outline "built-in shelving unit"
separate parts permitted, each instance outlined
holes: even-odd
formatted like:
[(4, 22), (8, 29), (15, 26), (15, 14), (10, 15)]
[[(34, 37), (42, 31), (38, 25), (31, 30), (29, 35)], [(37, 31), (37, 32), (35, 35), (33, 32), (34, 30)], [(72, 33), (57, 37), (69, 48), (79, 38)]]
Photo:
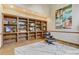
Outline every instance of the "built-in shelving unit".
[(35, 21), (34, 19), (29, 19), (29, 32), (35, 32), (36, 30), (35, 24), (36, 26)]
[(40, 20), (36, 19), (28, 18), (16, 16), (15, 15), (3, 14), (3, 39), (4, 45), (6, 43), (17, 42), (23, 40), (28, 40), (37, 39), (44, 38), (44, 35), (43, 35), (47, 30), (47, 22), (45, 21)]
[(29, 39), (36, 39), (36, 33), (34, 32), (29, 32)]
[(41, 32), (42, 30), (41, 25), (41, 21), (37, 20), (36, 23), (36, 32)]
[(18, 28), (19, 33), (23, 32), (21, 33), (26, 32), (27, 32), (27, 28), (28, 22), (27, 24), (27, 19), (21, 18), (19, 18), (18, 21), (18, 26), (19, 30)]
[(5, 16), (4, 14), (3, 21), (3, 43), (6, 44), (4, 43), (9, 43), (10, 42), (11, 43), (15, 41), (17, 41), (17, 17), (11, 16)]
[(47, 30), (47, 22), (42, 22), (42, 30), (45, 31)]

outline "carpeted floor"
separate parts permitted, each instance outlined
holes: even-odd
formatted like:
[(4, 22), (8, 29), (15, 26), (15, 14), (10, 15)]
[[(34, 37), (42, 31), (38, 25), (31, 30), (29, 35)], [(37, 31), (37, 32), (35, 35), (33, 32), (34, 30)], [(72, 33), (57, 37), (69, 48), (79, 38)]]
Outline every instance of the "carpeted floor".
[(18, 55), (79, 55), (79, 49), (72, 47), (61, 44), (57, 43), (54, 43), (55, 45), (50, 44), (49, 46), (47, 43), (41, 42), (36, 42), (38, 43), (29, 44), (31, 45), (26, 45), (21, 47), (15, 48), (15, 54)]

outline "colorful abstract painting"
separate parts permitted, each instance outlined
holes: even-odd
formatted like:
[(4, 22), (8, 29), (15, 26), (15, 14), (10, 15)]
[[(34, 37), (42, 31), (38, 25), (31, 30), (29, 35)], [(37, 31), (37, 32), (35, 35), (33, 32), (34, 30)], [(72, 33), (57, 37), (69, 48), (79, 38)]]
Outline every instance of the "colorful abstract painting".
[(60, 9), (56, 10), (56, 14), (55, 17), (56, 15), (56, 19), (55, 26), (56, 24), (56, 29), (71, 29), (72, 27), (72, 5), (69, 5), (65, 7)]

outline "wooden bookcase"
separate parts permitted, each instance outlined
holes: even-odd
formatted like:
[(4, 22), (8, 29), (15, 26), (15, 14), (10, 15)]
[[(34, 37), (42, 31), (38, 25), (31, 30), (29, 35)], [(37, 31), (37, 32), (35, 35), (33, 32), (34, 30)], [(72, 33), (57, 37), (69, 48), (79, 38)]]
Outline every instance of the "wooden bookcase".
[(7, 14), (3, 14), (3, 40), (4, 44), (11, 42), (9, 43), (16, 42), (23, 40), (27, 40), (36, 39), (44, 38), (44, 34), (47, 30), (47, 21), (38, 20), (38, 19), (27, 18), (19, 16), (11, 15)]

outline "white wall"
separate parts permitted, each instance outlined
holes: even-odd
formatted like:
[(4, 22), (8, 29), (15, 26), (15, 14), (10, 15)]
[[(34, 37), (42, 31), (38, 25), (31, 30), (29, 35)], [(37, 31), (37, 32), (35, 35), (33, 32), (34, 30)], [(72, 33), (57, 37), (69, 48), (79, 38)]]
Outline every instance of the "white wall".
[(73, 13), (72, 15), (73, 17), (72, 16), (73, 21), (73, 29), (77, 31), (79, 31), (79, 4), (74, 4), (72, 8), (73, 10), (72, 9)]
[(43, 14), (49, 16), (50, 16), (50, 7), (49, 6), (51, 5), (45, 4), (17, 4), (17, 6), (23, 7), (33, 11), (36, 12), (41, 13), (39, 14)]
[[(78, 10), (79, 12), (79, 5), (72, 5), (72, 29), (55, 29), (55, 12), (56, 10), (64, 7), (65, 6), (67, 6), (65, 4), (57, 5), (56, 4), (52, 6), (52, 10), (51, 14), (52, 12), (51, 16), (51, 20), (49, 24), (48, 25), (49, 29), (48, 27), (48, 30), (54, 30), (61, 31), (65, 31), (78, 32), (79, 30), (79, 15), (78, 17), (79, 13)], [(62, 33), (58, 32), (60, 33), (56, 32), (52, 32), (52, 34), (53, 34), (55, 38), (66, 41), (69, 41), (70, 42), (79, 44), (79, 34), (67, 33)], [(51, 23), (51, 21), (52, 21), (52, 22)]]

